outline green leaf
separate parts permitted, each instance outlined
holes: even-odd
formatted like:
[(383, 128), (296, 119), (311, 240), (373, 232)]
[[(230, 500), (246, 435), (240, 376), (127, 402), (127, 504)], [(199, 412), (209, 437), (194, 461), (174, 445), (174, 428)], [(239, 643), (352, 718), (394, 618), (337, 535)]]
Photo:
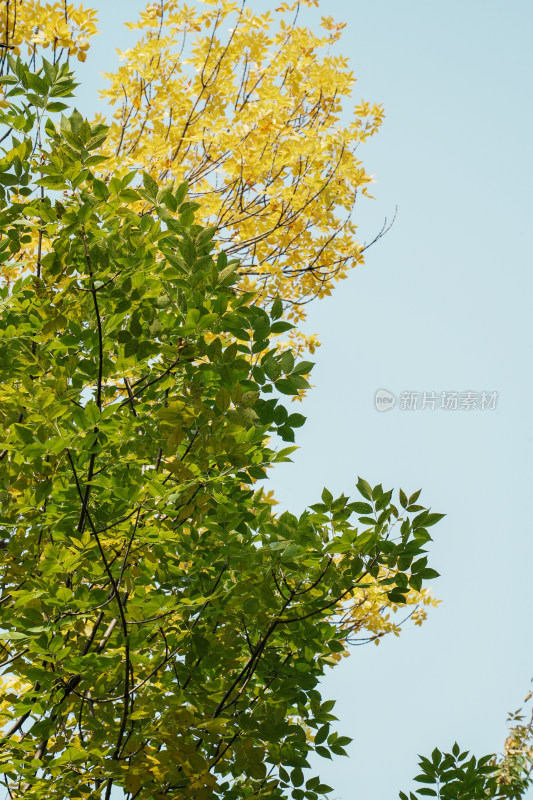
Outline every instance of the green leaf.
[(267, 377), (271, 380), (276, 381), (281, 374), (281, 367), (277, 359), (271, 356), (266, 356), (262, 361), (262, 366), (264, 370)]
[(317, 732), (314, 739), (315, 745), (320, 744), (326, 740), (329, 734), (330, 727), (329, 724), (321, 726)]
[(294, 428), (298, 428), (303, 426), (307, 418), (301, 414), (297, 413), (294, 413), (289, 415), (287, 419), (287, 424)]
[(143, 171), (142, 174), (142, 180), (144, 188), (151, 199), (156, 201), (158, 190), (158, 186), (155, 180), (147, 173)]
[(325, 504), (328, 509), (331, 507), (333, 500), (333, 496), (330, 491), (326, 488), (324, 488), (322, 492), (321, 498), (323, 503)]
[(424, 527), (429, 527), (437, 523), (444, 518), (445, 514), (429, 513), (426, 518), (424, 523)]
[(160, 199), (172, 213), (176, 212), (178, 207), (178, 203), (174, 195), (170, 191), (166, 191), (162, 194)]
[[(50, 175), (36, 181), (36, 185), (46, 188), (54, 190), (61, 190), (67, 188), (67, 185), (65, 179), (62, 175)], [(1, 181), (1, 175), (0, 177), (0, 183)]]
[(438, 577), (441, 575), (437, 571), (431, 568), (425, 568), (418, 573), (419, 577), (425, 580), (433, 579)]
[(194, 326), (198, 324), (200, 317), (200, 310), (197, 308), (191, 308), (187, 313), (187, 323)]
[(30, 443), (34, 441), (34, 434), (31, 428), (17, 423), (14, 426), (14, 428), (17, 438), (24, 443)]
[(357, 487), (360, 493), (365, 499), (370, 500), (372, 499), (372, 490), (369, 484), (363, 479), (359, 476), (357, 483)]
[(52, 101), (47, 104), (46, 108), (48, 112), (59, 112), (64, 110), (68, 108), (68, 105), (59, 101)]
[(283, 321), (278, 321), (273, 323), (271, 327), (271, 333), (278, 334), (286, 332), (293, 329), (295, 327), (293, 324)]
[(291, 373), (294, 366), (294, 356), (290, 350), (283, 351), (280, 361), (280, 365), (284, 373)]
[(197, 325), (197, 329), (200, 331), (206, 330), (206, 329), (211, 327), (218, 321), (219, 317), (216, 313), (211, 313), (209, 314), (205, 314), (202, 316), (200, 318)]
[(124, 350), (124, 354), (126, 358), (130, 358), (136, 354), (139, 346), (139, 342), (135, 339), (130, 339), (125, 345)]
[(179, 185), (174, 194), (176, 200), (177, 206), (180, 206), (183, 202), (188, 191), (188, 182), (186, 181)]
[(109, 198), (109, 190), (107, 186), (104, 182), (99, 180), (95, 178), (93, 181), (93, 192), (95, 196), (98, 200), (105, 201)]
[(100, 418), (100, 411), (96, 403), (92, 399), (85, 405), (85, 411), (84, 415), (86, 420), (88, 424), (93, 426), (98, 424)]
[(373, 513), (373, 506), (367, 503), (355, 502), (351, 504), (351, 508), (358, 514), (362, 514), (365, 515)]
[(6, 172), (0, 172), (0, 184), (6, 186), (10, 186), (19, 185), (20, 179), (15, 175), (10, 174)]
[(308, 384), (306, 381), (298, 376), (291, 375), (290, 377), (284, 379), (276, 380), (275, 385), (276, 389), (280, 392), (287, 395), (295, 395), (302, 389), (306, 388)]
[(216, 395), (215, 401), (216, 405), (220, 411), (225, 412), (229, 408), (230, 404), (230, 395), (225, 387), (220, 387)]
[(143, 327), (137, 315), (135, 313), (131, 319), (129, 329), (131, 333), (132, 337), (139, 339), (143, 336)]
[(221, 270), (218, 276), (218, 283), (222, 285), (231, 285), (233, 282), (233, 277), (236, 269), (238, 265), (237, 263), (232, 263), (227, 266)]
[(40, 505), (43, 500), (49, 496), (52, 485), (52, 479), (46, 479), (40, 483), (37, 487), (35, 491), (35, 501), (36, 505)]
[(302, 785), (304, 781), (303, 773), (300, 767), (297, 767), (292, 770), (291, 775), (291, 780), (294, 786), (298, 787)]
[(306, 361), (301, 361), (296, 364), (293, 370), (293, 374), (301, 375), (305, 375), (309, 374), (315, 365), (314, 362)]
[(271, 308), (270, 314), (271, 318), (275, 320), (280, 318), (283, 313), (283, 306), (281, 298), (280, 299), (279, 294), (274, 301)]

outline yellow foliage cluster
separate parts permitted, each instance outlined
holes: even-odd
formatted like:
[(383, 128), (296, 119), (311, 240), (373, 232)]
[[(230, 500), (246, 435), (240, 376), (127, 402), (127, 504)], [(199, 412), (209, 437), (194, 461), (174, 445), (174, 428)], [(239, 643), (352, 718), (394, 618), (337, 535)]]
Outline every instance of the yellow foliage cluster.
[[(376, 578), (365, 577), (365, 588), (357, 588), (336, 608), (336, 617), (339, 625), (345, 630), (345, 645), (361, 644), (373, 641), (377, 646), (383, 636), (390, 633), (399, 636), (403, 625), (409, 618), (419, 627), (426, 618), (428, 608), (438, 606), (441, 601), (436, 599), (429, 590), (423, 589), (419, 592), (411, 589), (407, 594), (405, 605), (399, 606), (391, 605), (387, 598), (385, 589), (379, 582), (393, 574), (382, 571)], [(346, 649), (344, 653), (332, 654), (332, 661), (339, 661), (341, 657), (349, 654)], [(399, 623), (396, 618), (400, 612), (404, 618)]]
[[(259, 290), (265, 303), (279, 295), (284, 301), (287, 317), (297, 324), (304, 320), (307, 301), (330, 294), (336, 281), (345, 277), (350, 267), (363, 262), (363, 246), (357, 242), (352, 213), (358, 194), (366, 194), (372, 180), (355, 153), (358, 146), (377, 131), (383, 119), (382, 107), (361, 101), (347, 119), (343, 114), (356, 82), (346, 59), (335, 52), (344, 24), (323, 16), (320, 35), (296, 24), (301, 5), (318, 5), (316, 0), (282, 3), (275, 11), (259, 14), (230, 0), (206, 0), (193, 6), (178, 0), (164, 0), (149, 5), (129, 27), (139, 31), (138, 44), (121, 54), (122, 63), (115, 73), (107, 75), (109, 86), (103, 93), (113, 111), (104, 175), (138, 166), (164, 181), (190, 183), (190, 199), (201, 203), (203, 223), (217, 225), (219, 244), (231, 255), (241, 258), (242, 288)], [(53, 61), (65, 54), (85, 60), (90, 38), (96, 31), (96, 10), (59, 2), (44, 4), (37, 0), (9, 0), (0, 18), (1, 58), (9, 51), (20, 53), (24, 43), (32, 56), (38, 47), (53, 47)], [(318, 346), (317, 337), (295, 332), (290, 339), (297, 352)]]
[(123, 63), (115, 73), (108, 75), (109, 87), (103, 94), (115, 109), (110, 139), (108, 169), (142, 167), (161, 180), (189, 181), (191, 198), (200, 201), (205, 222), (217, 226), (219, 240), (228, 253), (241, 259), (246, 288), (260, 289), (266, 301), (279, 294), (287, 305), (289, 318), (298, 322), (304, 318), (306, 301), (329, 294), (336, 280), (345, 277), (348, 268), (364, 260), (351, 214), (358, 193), (366, 194), (371, 179), (354, 153), (359, 144), (376, 132), (384, 116), (381, 107), (363, 102), (356, 106), (350, 122), (342, 118), (343, 100), (350, 97), (355, 81), (346, 59), (331, 52), (340, 37), (343, 25), (323, 17), (321, 36), (295, 24), (301, 2), (280, 5), (274, 12), (258, 14), (229, 0), (209, 0), (191, 7), (178, 0), (166, 0), (149, 6), (130, 27), (140, 31), (139, 43), (122, 54)]
[(79, 61), (85, 61), (90, 39), (97, 31), (96, 24), (96, 11), (60, 1), (45, 4), (37, 0), (4, 0), (0, 13), (0, 41), (2, 45), (0, 52), (0, 63), (1, 67), (9, 50), (15, 55), (24, 54), (24, 48), (29, 56), (34, 56), (37, 48), (52, 48), (52, 56), (48, 58), (55, 63), (63, 54), (77, 57)]
[[(13, 710), (13, 706), (18, 700), (22, 694), (32, 688), (32, 683), (25, 681), (14, 675), (5, 674), (0, 677), (0, 720), (3, 727), (12, 720)], [(9, 659), (10, 653), (2, 644), (2, 657)]]

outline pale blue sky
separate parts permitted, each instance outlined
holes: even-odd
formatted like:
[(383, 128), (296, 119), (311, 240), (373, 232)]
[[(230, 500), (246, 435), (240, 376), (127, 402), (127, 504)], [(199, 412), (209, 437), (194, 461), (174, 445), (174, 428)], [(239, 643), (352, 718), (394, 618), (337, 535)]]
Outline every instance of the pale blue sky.
[[(398, 219), (389, 234), (367, 253), (367, 265), (354, 271), (330, 299), (311, 305), (308, 326), (322, 340), (312, 381), (317, 385), (302, 408), (309, 418), (299, 437), (294, 463), (277, 468), (272, 483), (282, 503), (297, 511), (315, 500), (325, 484), (336, 494), (353, 493), (356, 476), (411, 492), (422, 487), (422, 501), (448, 516), (435, 528), (429, 562), (443, 574), (432, 586), (443, 602), (421, 629), (407, 625), (401, 637), (358, 649), (324, 681), (324, 694), (338, 699), (339, 729), (354, 738), (349, 758), (320, 763), (322, 775), (339, 800), (390, 800), (409, 787), (419, 753), (450, 747), (455, 739), (478, 754), (499, 750), (504, 743), (506, 713), (519, 707), (533, 674), (532, 591), (533, 536), (529, 507), (533, 469), (533, 382), (531, 378), (531, 303), (533, 292), (531, 55), (533, 5), (527, 0), (448, 0), (447, 4), (416, 0), (330, 1), (318, 11), (302, 11), (301, 22), (325, 12), (349, 23), (341, 50), (350, 60), (358, 81), (353, 99), (383, 102), (387, 116), (381, 133), (359, 151), (367, 169), (376, 175), (375, 200), (361, 203), (355, 215), (363, 240), (370, 239), (398, 205)], [(84, 84), (78, 105), (88, 115), (97, 110), (98, 72), (116, 65), (115, 46), (127, 47), (128, 37), (119, 24), (145, 5), (137, 0), (92, 1), (100, 11), (102, 33), (78, 73)], [(379, 414), (374, 408), (374, 392), (382, 387), (398, 395), (403, 391), (498, 391), (498, 403), (495, 411), (394, 410)]]

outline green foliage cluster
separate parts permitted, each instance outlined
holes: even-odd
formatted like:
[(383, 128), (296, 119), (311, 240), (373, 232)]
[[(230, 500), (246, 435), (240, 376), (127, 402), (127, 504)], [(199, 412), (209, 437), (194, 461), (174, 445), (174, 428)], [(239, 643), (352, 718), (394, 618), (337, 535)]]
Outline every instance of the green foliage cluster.
[(450, 753), (443, 753), (436, 747), (429, 758), (422, 757), (419, 763), (422, 772), (413, 779), (419, 783), (424, 784), (423, 788), (419, 788), (416, 792), (407, 794), (400, 792), (400, 800), (420, 800), (424, 797), (433, 797), (442, 800), (483, 800), (487, 798), (498, 800), (509, 798), (516, 800), (523, 797), (531, 783), (526, 774), (517, 775), (513, 781), (507, 783), (500, 780), (500, 766), (493, 755), (487, 755), (478, 759), (467, 751), (461, 752), (459, 745), (455, 742)]

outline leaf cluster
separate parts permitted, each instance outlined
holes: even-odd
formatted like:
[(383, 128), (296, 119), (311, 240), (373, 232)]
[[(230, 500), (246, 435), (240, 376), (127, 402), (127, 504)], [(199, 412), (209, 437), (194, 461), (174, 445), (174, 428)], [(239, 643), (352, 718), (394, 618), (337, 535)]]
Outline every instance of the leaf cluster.
[(477, 758), (467, 751), (461, 752), (459, 745), (455, 742), (450, 753), (442, 753), (437, 747), (433, 751), (430, 758), (422, 757), (419, 763), (422, 772), (413, 779), (424, 786), (415, 792), (406, 793), (400, 792), (400, 800), (419, 800), (423, 797), (434, 797), (440, 800), (479, 800), (486, 798), (493, 800), (503, 800), (503, 798), (522, 798), (529, 785), (529, 781), (519, 778), (509, 782), (502, 783), (499, 774), (499, 768), (492, 754)]

